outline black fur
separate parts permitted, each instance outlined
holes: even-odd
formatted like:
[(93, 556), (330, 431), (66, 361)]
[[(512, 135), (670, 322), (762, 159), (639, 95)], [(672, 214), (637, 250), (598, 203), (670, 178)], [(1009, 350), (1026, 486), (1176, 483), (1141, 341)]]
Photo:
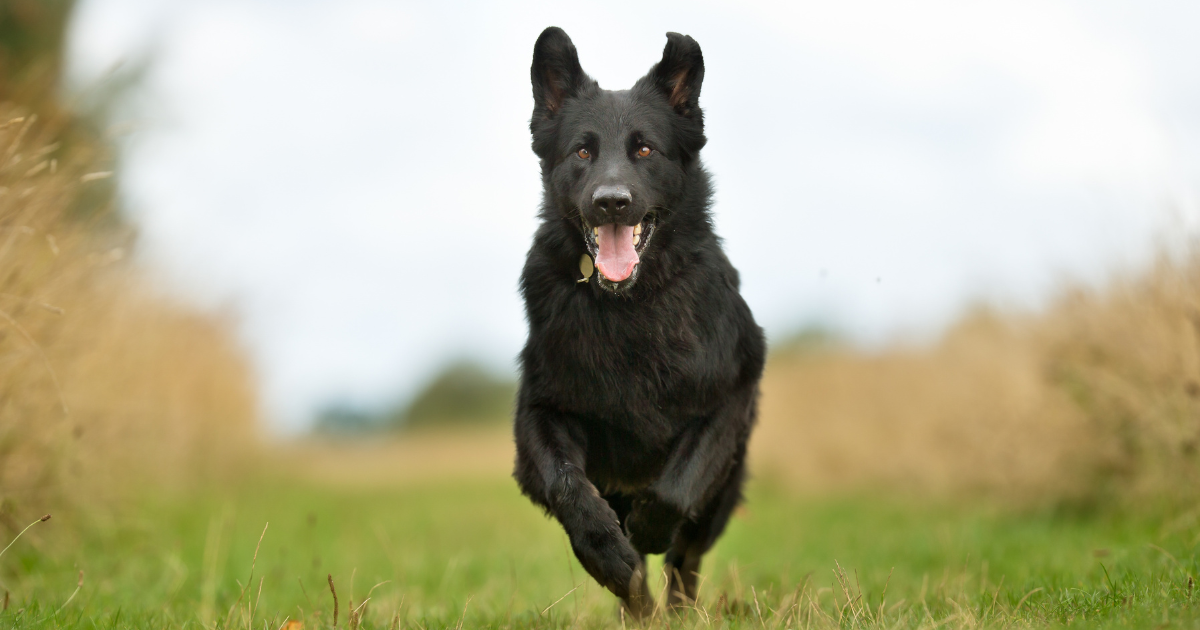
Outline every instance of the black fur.
[[(644, 554), (666, 553), (672, 604), (693, 599), (700, 558), (720, 535), (739, 500), (745, 472), (746, 443), (753, 424), (765, 349), (763, 335), (738, 292), (738, 275), (722, 251), (708, 214), (712, 187), (697, 154), (706, 142), (698, 99), (704, 72), (700, 46), (690, 37), (668, 32), (662, 60), (628, 91), (605, 91), (581, 69), (574, 45), (560, 28), (546, 28), (535, 44), (531, 74), (535, 104), (531, 125), (534, 152), (540, 157), (544, 192), (541, 220), (521, 278), (529, 328), (514, 426), (517, 451), (515, 476), (523, 492), (561, 522), (583, 567), (637, 615), (647, 614), (655, 606), (645, 585)], [(580, 257), (597, 252), (591, 227), (608, 224), (646, 225), (639, 264), (631, 278), (615, 283), (596, 273), (581, 283)], [(628, 192), (628, 204), (618, 207), (596, 202), (597, 190), (617, 187)]]

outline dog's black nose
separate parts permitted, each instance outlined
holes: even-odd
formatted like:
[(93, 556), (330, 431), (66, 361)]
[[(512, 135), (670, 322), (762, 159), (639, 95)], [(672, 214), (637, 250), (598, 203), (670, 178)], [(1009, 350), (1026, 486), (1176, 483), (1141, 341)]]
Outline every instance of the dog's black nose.
[(592, 198), (592, 202), (594, 207), (601, 212), (607, 215), (611, 215), (619, 212), (625, 209), (632, 201), (632, 196), (628, 188), (624, 186), (600, 186), (595, 191)]

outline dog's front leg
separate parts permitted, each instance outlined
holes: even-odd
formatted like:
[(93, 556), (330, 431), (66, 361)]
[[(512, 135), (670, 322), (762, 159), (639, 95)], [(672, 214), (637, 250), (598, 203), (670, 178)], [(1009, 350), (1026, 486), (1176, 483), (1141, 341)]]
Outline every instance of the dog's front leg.
[(671, 455), (658, 478), (635, 498), (632, 510), (625, 523), (631, 542), (639, 552), (653, 554), (666, 552), (671, 545), (676, 531), (683, 521), (694, 516), (726, 478), (735, 465), (735, 456), (744, 450), (753, 419), (756, 390), (748, 389), (734, 396), (709, 419), (686, 432)]
[(568, 419), (544, 410), (519, 408), (515, 422), (517, 457), (515, 476), (525, 494), (548, 510), (564, 527), (575, 555), (591, 576), (623, 600), (626, 607), (638, 618), (653, 612), (654, 604), (645, 581), (645, 570), (640, 557), (622, 531), (617, 515), (585, 475), (584, 446), (568, 432)]

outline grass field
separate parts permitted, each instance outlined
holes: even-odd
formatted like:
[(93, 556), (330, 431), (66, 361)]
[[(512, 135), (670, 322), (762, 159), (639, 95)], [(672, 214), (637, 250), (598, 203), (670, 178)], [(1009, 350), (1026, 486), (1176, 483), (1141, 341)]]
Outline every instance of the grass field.
[[(38, 526), (3, 557), (3, 585), (11, 599), (0, 620), (4, 628), (115, 628), (214, 627), (275, 629), (298, 620), (308, 629), (334, 626), (334, 607), (327, 575), (338, 589), (338, 627), (475, 628), (617, 627), (623, 624), (614, 599), (596, 585), (570, 555), (562, 530), (519, 495), (514, 483), (500, 474), (477, 474), (366, 485), (308, 480), (288, 474), (256, 479), (235, 490), (139, 500), (106, 517), (60, 515)], [(701, 599), (695, 610), (660, 616), (652, 624), (704, 628), (1069, 626), (1080, 627), (1196, 627), (1200, 617), (1192, 606), (1200, 527), (1200, 511), (1166, 517), (1054, 511), (1016, 513), (983, 505), (951, 505), (882, 497), (799, 498), (767, 481), (752, 482), (747, 503), (705, 563)]]

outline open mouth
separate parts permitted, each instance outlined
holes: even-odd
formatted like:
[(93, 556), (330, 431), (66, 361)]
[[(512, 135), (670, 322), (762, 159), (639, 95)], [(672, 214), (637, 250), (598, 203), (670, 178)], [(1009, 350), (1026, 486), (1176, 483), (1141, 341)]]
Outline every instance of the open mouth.
[(607, 288), (616, 288), (620, 285), (630, 286), (636, 278), (641, 256), (653, 235), (656, 223), (656, 214), (649, 213), (637, 224), (632, 226), (615, 224), (609, 224), (593, 227), (585, 226), (585, 235), (588, 249), (594, 260), (602, 287), (608, 282)]

